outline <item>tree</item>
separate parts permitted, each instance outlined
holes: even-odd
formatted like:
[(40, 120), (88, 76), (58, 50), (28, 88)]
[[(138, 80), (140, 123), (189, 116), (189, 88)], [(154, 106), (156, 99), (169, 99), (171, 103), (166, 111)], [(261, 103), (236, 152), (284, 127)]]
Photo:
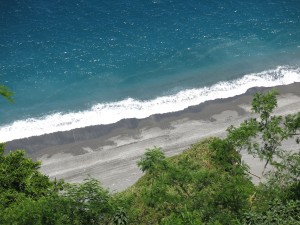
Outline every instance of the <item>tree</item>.
[(98, 181), (92, 178), (90, 178), (81, 184), (67, 184), (63, 193), (62, 196), (66, 201), (68, 203), (64, 206), (67, 210), (67, 214), (70, 219), (70, 224), (107, 224), (109, 220), (111, 220), (113, 216), (113, 208), (110, 202), (110, 196), (108, 191), (102, 187)]
[(23, 198), (27, 198), (38, 199), (39, 197), (47, 195), (49, 193), (49, 189), (57, 187), (57, 183), (52, 181), (46, 176), (40, 173), (38, 170), (40, 167), (40, 162), (34, 162), (30, 159), (25, 157), (25, 151), (17, 150), (6, 155), (4, 155), (4, 144), (0, 144), (0, 205), (3, 207), (9, 207), (11, 204), (23, 199)]
[[(114, 209), (111, 204), (111, 198), (107, 190), (103, 189), (99, 184), (99, 182), (93, 179), (89, 179), (81, 184), (64, 184), (64, 189), (60, 191), (53, 191), (49, 190), (47, 195), (35, 199), (28, 197), (23, 197), (17, 202), (11, 203), (8, 207), (2, 208), (0, 216), (1, 224), (12, 224), (25, 225), (34, 224), (43, 225), (66, 224), (78, 225), (85, 224), (109, 224), (113, 223)], [(120, 221), (124, 221), (124, 214)]]
[[(246, 148), (250, 154), (265, 161), (264, 168), (263, 166), (262, 174), (257, 176), (261, 178), (266, 175), (267, 166), (270, 164), (277, 169), (289, 166), (283, 162), (291, 162), (291, 155), (296, 158), (299, 153), (290, 153), (281, 149), (282, 142), (297, 135), (300, 128), (300, 112), (296, 114), (284, 116), (273, 115), (273, 111), (277, 105), (276, 95), (278, 94), (276, 90), (272, 90), (265, 94), (261, 93), (256, 93), (252, 102), (252, 112), (258, 114), (258, 118), (251, 118), (245, 121), (238, 127), (231, 126), (227, 129), (228, 135), (225, 141), (235, 147), (238, 151), (244, 148)], [(299, 142), (299, 137), (296, 137), (296, 141)]]
[[(293, 137), (299, 145), (300, 113), (285, 116), (275, 115), (273, 112), (277, 105), (277, 98), (276, 100), (277, 91), (273, 90), (264, 94), (260, 93), (255, 93), (252, 103), (252, 111), (259, 116), (244, 121), (239, 127), (230, 126), (227, 130), (228, 134), (226, 138), (218, 142), (214, 142), (212, 146), (219, 151), (223, 151), (225, 161), (230, 164), (235, 165), (242, 165), (242, 161), (234, 160), (238, 157), (231, 157), (233, 148), (238, 153), (243, 149), (247, 149), (248, 153), (263, 160), (264, 164), (261, 174), (253, 174), (248, 170), (244, 170), (260, 179), (260, 183), (249, 199), (251, 206), (249, 211), (245, 215), (244, 224), (300, 224), (299, 211), (300, 213), (300, 155), (299, 150), (290, 151), (282, 149), (282, 142)], [(272, 170), (267, 171), (268, 164), (272, 166)], [(267, 179), (263, 182), (262, 177)]]
[[(53, 213), (48, 213), (48, 217), (45, 215), (47, 210), (49, 211), (49, 204), (53, 202), (53, 196), (57, 196), (63, 185), (63, 181), (50, 181), (49, 177), (39, 172), (40, 162), (35, 162), (26, 157), (25, 151), (19, 150), (9, 152), (6, 156), (4, 153), (4, 144), (0, 144), (0, 218), (1, 224), (50, 224), (48, 223), (43, 223), (43, 218), (49, 218), (53, 217)], [(55, 210), (55, 207), (51, 208)]]
[(147, 149), (146, 153), (144, 155), (141, 159), (137, 164), (143, 172), (147, 172), (152, 173), (160, 168), (162, 168), (166, 167), (166, 163), (165, 159), (166, 159), (165, 155), (162, 153), (161, 148), (154, 147), (153, 149)]

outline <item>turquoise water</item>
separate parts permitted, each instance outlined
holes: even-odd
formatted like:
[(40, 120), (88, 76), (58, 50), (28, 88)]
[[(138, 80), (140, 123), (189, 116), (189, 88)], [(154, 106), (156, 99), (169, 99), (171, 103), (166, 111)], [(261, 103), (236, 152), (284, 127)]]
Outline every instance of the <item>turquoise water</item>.
[(82, 1), (38, 0), (18, 1), (14, 0), (1, 2), (0, 21), (0, 82), (11, 88), (15, 93), (15, 104), (10, 105), (1, 100), (0, 118), (0, 135), (4, 141), (35, 135), (91, 125), (112, 123), (124, 118), (134, 117), (142, 118), (152, 114), (180, 110), (186, 107), (208, 100), (236, 95), (253, 86), (272, 86), (300, 81), (300, 1), (270, 1), (242, 1), (226, 0), (222, 1), (176, 0), (134, 0), (128, 1), (88, 0)]

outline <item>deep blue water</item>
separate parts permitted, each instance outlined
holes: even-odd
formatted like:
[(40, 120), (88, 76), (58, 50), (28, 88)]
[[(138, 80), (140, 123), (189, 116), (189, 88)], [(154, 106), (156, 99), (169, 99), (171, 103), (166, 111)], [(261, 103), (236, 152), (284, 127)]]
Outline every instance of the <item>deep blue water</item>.
[[(19, 129), (23, 126), (30, 127), (31, 121), (25, 119), (32, 118), (42, 120), (48, 115), (52, 115), (59, 112), (63, 114), (75, 112), (80, 113), (91, 111), (93, 107), (101, 105), (102, 112), (110, 103), (121, 103), (116, 108), (128, 108), (130, 103), (122, 101), (130, 98), (143, 103), (154, 100), (162, 96), (175, 96), (180, 91), (210, 87), (221, 81), (234, 81), (250, 74), (272, 70), (275, 77), (282, 75), (277, 66), (284, 66), (285, 75), (291, 71), (299, 75), (294, 80), (299, 78), (300, 56), (300, 0), (294, 0), (258, 0), (247, 1), (229, 0), (220, 1), (208, 0), (122, 0), (75, 0), (71, 1), (53, 0), (14, 0), (8, 1), (0, 0), (0, 83), (4, 84), (15, 92), (15, 104), (10, 105), (1, 99), (0, 104), (0, 126), (13, 129)], [(17, 121), (25, 122), (15, 128), (11, 128), (11, 124)], [(44, 127), (40, 133), (47, 132), (49, 121), (44, 123)], [(103, 121), (109, 123), (111, 118), (104, 117)], [(71, 118), (69, 122), (63, 121), (59, 123), (75, 123)], [(141, 105), (132, 107), (141, 109)], [(156, 107), (162, 107), (158, 102)]]

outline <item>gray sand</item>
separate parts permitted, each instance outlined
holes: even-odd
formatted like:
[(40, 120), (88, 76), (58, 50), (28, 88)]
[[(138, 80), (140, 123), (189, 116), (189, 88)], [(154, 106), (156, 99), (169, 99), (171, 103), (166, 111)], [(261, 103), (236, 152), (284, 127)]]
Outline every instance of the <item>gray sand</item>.
[[(144, 153), (146, 149), (154, 146), (161, 147), (168, 157), (179, 153), (188, 148), (194, 143), (203, 138), (214, 136), (224, 136), (226, 128), (232, 124), (236, 126), (251, 115), (250, 108), (252, 94), (259, 89), (252, 89), (243, 95), (227, 99), (208, 102), (179, 112), (160, 115), (155, 115), (148, 118), (139, 120), (133, 119), (121, 121), (113, 125), (103, 126), (98, 126), (65, 132), (59, 132), (54, 134), (14, 141), (8, 144), (9, 149), (14, 149), (15, 147), (27, 149), (32, 158), (42, 161), (41, 171), (53, 178), (62, 178), (69, 182), (80, 182), (89, 176), (100, 180), (105, 187), (109, 188), (112, 192), (123, 190), (134, 183), (142, 176), (142, 172), (137, 168), (136, 163)], [(300, 111), (300, 83), (296, 83), (291, 85), (279, 87), (280, 95), (278, 99), (278, 108), (275, 113), (282, 114), (294, 113)], [(253, 173), (260, 175), (263, 163), (243, 152), (243, 159), (250, 164)], [(296, 148), (292, 142), (288, 142), (286, 145), (289, 149)]]

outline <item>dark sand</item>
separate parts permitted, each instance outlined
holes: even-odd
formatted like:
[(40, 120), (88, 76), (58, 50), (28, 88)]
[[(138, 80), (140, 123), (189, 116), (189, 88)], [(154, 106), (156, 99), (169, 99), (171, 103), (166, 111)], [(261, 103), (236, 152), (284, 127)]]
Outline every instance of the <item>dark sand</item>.
[[(226, 99), (220, 99), (206, 102), (197, 106), (193, 106), (179, 112), (154, 115), (144, 119), (125, 119), (114, 124), (93, 126), (34, 137), (7, 142), (6, 149), (26, 149), (29, 156), (36, 160), (42, 160), (41, 171), (53, 178), (62, 178), (70, 182), (79, 182), (90, 176), (99, 180), (112, 191), (120, 191), (133, 184), (142, 174), (136, 165), (136, 161), (143, 155), (146, 149), (155, 146), (162, 147), (166, 155), (171, 156), (181, 152), (200, 139), (212, 136), (224, 136), (226, 128), (231, 124), (237, 125), (251, 115), (251, 102), (253, 93), (267, 88), (252, 88), (242, 95)], [(295, 83), (290, 85), (277, 87), (280, 93), (276, 113), (285, 114), (294, 113), (300, 111), (300, 83)], [(262, 167), (262, 163), (243, 152), (244, 160), (249, 163), (254, 173), (259, 174)], [(291, 143), (286, 144), (291, 148), (296, 147)]]

